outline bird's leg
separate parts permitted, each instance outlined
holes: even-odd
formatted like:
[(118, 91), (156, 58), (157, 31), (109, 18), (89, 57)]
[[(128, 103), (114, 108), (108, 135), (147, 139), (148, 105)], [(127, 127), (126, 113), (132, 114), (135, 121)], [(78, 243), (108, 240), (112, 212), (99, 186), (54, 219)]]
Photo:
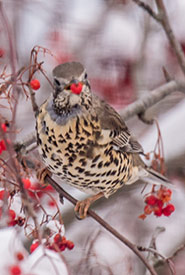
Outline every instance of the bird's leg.
[[(44, 187), (48, 185), (45, 181), (45, 177), (48, 176), (50, 176), (51, 178), (52, 173), (45, 167), (46, 168), (42, 168), (37, 171), (37, 177), (39, 181), (42, 185), (46, 185)], [(59, 194), (59, 198), (61, 203), (64, 204), (64, 202), (63, 195), (61, 194)]]
[(45, 180), (46, 176), (51, 176), (52, 174), (46, 167), (44, 168), (42, 168), (37, 171), (37, 178), (41, 184), (46, 185)]
[(79, 201), (77, 202), (75, 207), (74, 210), (77, 216), (77, 218), (82, 219), (83, 219), (87, 216), (87, 212), (91, 204), (100, 198), (104, 196), (103, 192), (101, 192), (97, 194), (86, 199), (82, 201)]

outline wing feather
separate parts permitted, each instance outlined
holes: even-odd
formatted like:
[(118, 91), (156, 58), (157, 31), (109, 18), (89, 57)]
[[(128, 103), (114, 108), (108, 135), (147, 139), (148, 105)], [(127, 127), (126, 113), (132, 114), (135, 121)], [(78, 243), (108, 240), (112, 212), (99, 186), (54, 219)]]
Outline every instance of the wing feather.
[(112, 137), (112, 141), (114, 145), (118, 147), (118, 149), (126, 152), (135, 153), (143, 153), (143, 149), (141, 145), (139, 143), (130, 133), (125, 123), (122, 119), (121, 117), (112, 107), (102, 100), (95, 96), (93, 96), (93, 105), (100, 121), (101, 127), (104, 130), (109, 130), (110, 132), (109, 136)]

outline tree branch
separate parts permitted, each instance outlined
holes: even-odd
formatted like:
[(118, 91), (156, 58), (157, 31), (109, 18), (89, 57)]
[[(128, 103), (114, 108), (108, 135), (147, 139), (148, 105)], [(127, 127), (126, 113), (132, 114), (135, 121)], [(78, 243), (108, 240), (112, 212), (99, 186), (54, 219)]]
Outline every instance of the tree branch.
[(137, 100), (133, 103), (129, 105), (121, 111), (120, 110), (120, 114), (125, 121), (135, 115), (138, 115), (145, 112), (148, 108), (154, 105), (169, 95), (173, 92), (178, 91), (185, 93), (185, 84), (184, 82), (176, 81), (171, 81), (167, 83), (152, 91), (147, 93), (144, 97)]
[(183, 73), (185, 74), (185, 56), (183, 52), (182, 48), (179, 42), (176, 38), (170, 24), (166, 10), (164, 5), (163, 0), (155, 0), (157, 5), (160, 18), (160, 22), (167, 36), (172, 48), (173, 49), (176, 56), (179, 64)]
[(159, 23), (161, 24), (164, 30), (172, 48), (177, 58), (179, 64), (184, 75), (185, 73), (185, 56), (183, 52), (182, 48), (179, 42), (176, 38), (170, 24), (166, 10), (164, 5), (163, 0), (155, 0), (158, 10), (158, 14), (155, 13), (150, 6), (146, 4), (142, 1), (138, 0), (133, 0), (138, 6), (142, 8), (153, 18)]
[(135, 2), (138, 6), (142, 8), (146, 11), (147, 11), (149, 15), (155, 19), (156, 21), (160, 21), (160, 19), (158, 15), (157, 16), (157, 12), (156, 14), (149, 5), (144, 2), (140, 0), (133, 0), (133, 2)]
[[(157, 275), (157, 274), (154, 269), (148, 262), (139, 250), (137, 246), (131, 242), (126, 238), (118, 232), (93, 211), (89, 209), (87, 213), (88, 213), (88, 215), (101, 225), (108, 231), (123, 243), (133, 251), (140, 259), (152, 275)], [(65, 198), (69, 201), (74, 205), (76, 205), (77, 202), (78, 201), (69, 194), (56, 182), (51, 178), (48, 176), (45, 177), (45, 182), (49, 183), (59, 194), (61, 196)]]

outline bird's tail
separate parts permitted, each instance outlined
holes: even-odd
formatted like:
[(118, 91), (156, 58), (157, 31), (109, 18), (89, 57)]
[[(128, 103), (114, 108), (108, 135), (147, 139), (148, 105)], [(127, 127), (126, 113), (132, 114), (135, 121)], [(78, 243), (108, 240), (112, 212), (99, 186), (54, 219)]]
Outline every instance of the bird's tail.
[(149, 183), (157, 185), (161, 185), (172, 188), (173, 186), (169, 179), (164, 176), (158, 172), (152, 169), (152, 168), (147, 167), (144, 169), (148, 172), (147, 175), (142, 179)]
[(163, 185), (169, 188), (173, 188), (173, 185), (168, 178), (167, 178), (160, 173), (151, 168), (147, 166), (138, 154), (134, 154), (133, 159), (133, 166), (137, 167), (136, 175), (138, 179), (140, 179), (145, 182), (152, 184), (159, 185)]

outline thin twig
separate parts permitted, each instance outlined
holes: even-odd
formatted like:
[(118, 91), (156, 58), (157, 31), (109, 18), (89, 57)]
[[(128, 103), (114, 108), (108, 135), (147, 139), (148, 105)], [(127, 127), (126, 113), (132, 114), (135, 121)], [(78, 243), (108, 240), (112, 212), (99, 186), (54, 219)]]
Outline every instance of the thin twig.
[(169, 82), (174, 79), (170, 76), (170, 75), (166, 68), (163, 66), (162, 69), (166, 82)]
[(150, 247), (149, 248), (141, 247), (143, 246), (138, 246), (138, 250), (144, 252), (149, 252), (156, 256), (158, 256), (164, 261), (162, 262), (166, 262), (167, 263), (169, 268), (172, 275), (175, 275), (174, 265), (172, 261), (168, 258), (167, 258), (160, 253), (155, 249)]
[(168, 17), (163, 1), (164, 0), (155, 0), (158, 10), (158, 14), (155, 13), (150, 6), (142, 1), (138, 0), (133, 0), (138, 6), (142, 8), (153, 18), (159, 23), (161, 24), (164, 30), (172, 48), (177, 58), (180, 67), (184, 75), (185, 73), (185, 56), (181, 46), (179, 42), (176, 38), (174, 33), (171, 27)]
[(173, 254), (170, 258), (169, 256), (169, 259), (172, 259), (178, 255), (179, 253), (180, 252), (185, 249), (185, 243), (181, 245), (177, 248), (177, 249)]
[(35, 92), (33, 90), (29, 85), (28, 87), (30, 94), (30, 95), (32, 106), (32, 107), (33, 110), (35, 117), (38, 112), (39, 108), (36, 102), (35, 96)]
[[(138, 249), (136, 245), (131, 242), (126, 238), (118, 232), (93, 211), (92, 210), (88, 210), (88, 215), (101, 225), (113, 235), (128, 247), (137, 255), (152, 275), (157, 275), (157, 274), (154, 269), (147, 261), (140, 251)], [(45, 176), (45, 181), (54, 187), (55, 189), (60, 195), (61, 196), (65, 198), (69, 201), (74, 205), (76, 205), (77, 201), (75, 198), (74, 198), (69, 194), (56, 182), (51, 178), (49, 176)]]
[(147, 4), (140, 0), (133, 0), (133, 2), (134, 2), (139, 6), (148, 12), (148, 14), (152, 17), (157, 21), (161, 20), (160, 19), (158, 15), (157, 16), (157, 12), (156, 14), (151, 7)]
[(166, 10), (164, 5), (163, 0), (155, 0), (158, 8), (158, 10), (160, 17), (160, 23), (161, 23), (166, 34), (168, 38), (172, 48), (173, 49), (183, 73), (185, 74), (185, 56), (183, 52), (182, 48), (179, 41), (177, 40), (173, 31), (170, 24)]

